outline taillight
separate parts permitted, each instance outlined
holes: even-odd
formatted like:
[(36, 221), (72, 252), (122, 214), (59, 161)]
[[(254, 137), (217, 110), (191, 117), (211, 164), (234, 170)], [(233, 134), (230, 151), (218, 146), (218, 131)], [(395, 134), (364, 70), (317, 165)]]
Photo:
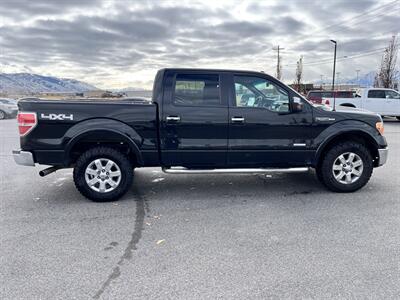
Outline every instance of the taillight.
[(37, 124), (37, 118), (36, 113), (28, 112), (19, 112), (17, 118), (19, 132), (20, 136), (24, 136), (28, 134)]
[(330, 105), (330, 103), (329, 99), (325, 99), (325, 103), (323, 104), (327, 105)]

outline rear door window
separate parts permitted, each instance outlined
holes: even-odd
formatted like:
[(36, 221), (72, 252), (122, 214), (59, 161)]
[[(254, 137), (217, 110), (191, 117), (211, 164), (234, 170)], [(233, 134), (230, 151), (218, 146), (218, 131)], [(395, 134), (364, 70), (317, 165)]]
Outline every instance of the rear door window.
[(176, 74), (173, 102), (175, 105), (192, 106), (217, 106), (221, 105), (219, 75), (215, 74)]

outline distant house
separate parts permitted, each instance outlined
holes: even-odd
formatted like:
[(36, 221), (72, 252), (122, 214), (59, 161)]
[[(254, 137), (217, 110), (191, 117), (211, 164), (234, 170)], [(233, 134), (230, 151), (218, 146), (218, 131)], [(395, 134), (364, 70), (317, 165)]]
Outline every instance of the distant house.
[(91, 90), (93, 91), (89, 91), (83, 92), (83, 96), (86, 98), (101, 98), (103, 94), (107, 92), (108, 91), (102, 90)]
[(82, 97), (83, 95), (83, 93), (79, 92), (43, 92), (39, 93), (35, 93), (32, 95), (42, 98), (67, 98), (72, 97), (70, 98), (77, 97)]

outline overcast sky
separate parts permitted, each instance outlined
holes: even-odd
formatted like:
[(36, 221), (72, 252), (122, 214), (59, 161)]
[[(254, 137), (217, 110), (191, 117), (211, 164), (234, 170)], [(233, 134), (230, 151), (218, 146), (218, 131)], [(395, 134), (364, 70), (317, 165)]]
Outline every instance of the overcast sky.
[(289, 83), (293, 81), (296, 61), (302, 54), (304, 58), (304, 73), (306, 81), (320, 80), (320, 75), (324, 75), (324, 81), (331, 81), (333, 46), (328, 40), (335, 38), (338, 42), (338, 61), (337, 70), (342, 78), (355, 78), (357, 68), (363, 74), (378, 69), (381, 53), (393, 34), (399, 33), (400, 25), (400, 0), (336, 0), (234, 1), (184, 1), (72, 0), (0, 0), (0, 72), (30, 72), (79, 79), (103, 88), (144, 87), (149, 88), (157, 69), (165, 67), (201, 67), (246, 69), (266, 72), (275, 76), (276, 62), (276, 52), (272, 48), (278, 45), (283, 48), (282, 52), (283, 80)]

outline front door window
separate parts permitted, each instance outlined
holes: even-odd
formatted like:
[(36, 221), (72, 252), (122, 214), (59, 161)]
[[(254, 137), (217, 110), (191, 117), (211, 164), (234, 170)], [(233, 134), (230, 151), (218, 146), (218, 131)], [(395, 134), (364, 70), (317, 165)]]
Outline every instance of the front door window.
[(289, 112), (289, 96), (287, 92), (277, 85), (263, 78), (248, 76), (234, 76), (235, 88), (235, 103), (236, 107), (263, 108), (275, 112)]

